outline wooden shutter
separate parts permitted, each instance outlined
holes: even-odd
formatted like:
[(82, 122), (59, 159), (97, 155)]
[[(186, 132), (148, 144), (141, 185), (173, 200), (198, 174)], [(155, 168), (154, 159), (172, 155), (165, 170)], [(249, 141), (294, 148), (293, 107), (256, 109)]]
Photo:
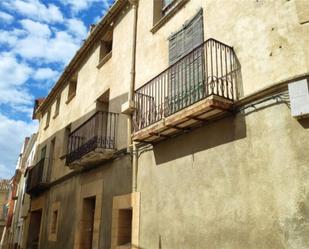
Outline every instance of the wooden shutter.
[(203, 18), (202, 11), (203, 10), (199, 11), (197, 15), (184, 26), (184, 34), (185, 38), (184, 43), (184, 53), (186, 54), (188, 53), (198, 46), (203, 43)]
[(174, 63), (179, 59), (199, 45), (203, 43), (203, 14), (201, 9), (192, 19), (183, 26), (183, 28), (174, 34), (169, 38), (169, 63), (170, 65)]
[(180, 30), (180, 31), (173, 35), (169, 40), (169, 63), (170, 65), (177, 61), (177, 60), (183, 56), (184, 52), (184, 30)]
[[(192, 103), (195, 102), (202, 97), (203, 93), (201, 89), (203, 89), (202, 83), (204, 78), (203, 71), (203, 62), (204, 58), (203, 53), (203, 48), (196, 51), (185, 60), (172, 66), (170, 69), (169, 91), (168, 114), (171, 114)], [(201, 9), (193, 18), (183, 25), (183, 28), (169, 38), (169, 64), (171, 65), (190, 52), (203, 43), (204, 38), (203, 29), (203, 14)]]

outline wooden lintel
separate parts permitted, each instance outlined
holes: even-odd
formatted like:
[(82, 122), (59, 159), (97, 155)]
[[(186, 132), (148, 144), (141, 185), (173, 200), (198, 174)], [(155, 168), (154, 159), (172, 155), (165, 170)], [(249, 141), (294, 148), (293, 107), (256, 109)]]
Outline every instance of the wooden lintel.
[(202, 122), (206, 122), (206, 120), (204, 119), (192, 116), (188, 116), (189, 119), (191, 119)]
[(149, 135), (160, 137), (168, 138), (171, 137), (163, 134), (152, 132), (148, 134), (151, 134)]
[(183, 127), (182, 127), (170, 125), (166, 125), (166, 127), (174, 129), (183, 131), (187, 131), (191, 129)]

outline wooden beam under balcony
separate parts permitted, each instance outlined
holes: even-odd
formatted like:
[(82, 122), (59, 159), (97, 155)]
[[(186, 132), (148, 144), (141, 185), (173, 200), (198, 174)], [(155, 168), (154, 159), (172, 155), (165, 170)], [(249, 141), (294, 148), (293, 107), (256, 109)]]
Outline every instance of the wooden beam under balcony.
[(162, 119), (159, 121), (139, 131), (134, 133), (132, 137), (134, 141), (146, 142), (150, 143), (165, 139), (176, 135), (182, 132), (188, 131), (192, 129), (196, 126), (216, 118), (219, 116), (223, 116), (232, 111), (233, 107), (233, 101), (224, 99), (224, 98), (218, 96), (212, 95), (207, 98), (200, 101), (172, 115)]
[(234, 101), (237, 100), (237, 87), (239, 83), (240, 65), (233, 48), (214, 39), (209, 39), (202, 44), (194, 49), (135, 91), (135, 105), (136, 107), (133, 118), (133, 123), (135, 132), (132, 137), (134, 141), (147, 142), (151, 143), (168, 138), (182, 132), (187, 132), (191, 130), (196, 126), (224, 115), (232, 110)]

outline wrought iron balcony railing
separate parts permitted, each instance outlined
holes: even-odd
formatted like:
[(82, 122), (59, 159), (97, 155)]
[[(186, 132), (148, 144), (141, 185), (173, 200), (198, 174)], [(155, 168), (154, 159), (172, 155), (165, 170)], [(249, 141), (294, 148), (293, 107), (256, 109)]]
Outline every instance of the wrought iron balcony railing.
[[(80, 159), (87, 155), (88, 153), (93, 152), (97, 149), (108, 149), (112, 150), (116, 149), (116, 138), (118, 119), (118, 115), (117, 113), (98, 111), (85, 122), (75, 130), (69, 135), (68, 148), (68, 153), (66, 157), (66, 162), (68, 166), (75, 161)], [(102, 154), (102, 151), (99, 152)]]
[(40, 191), (44, 189), (48, 186), (50, 175), (50, 173), (48, 169), (49, 164), (48, 166), (49, 161), (47, 158), (43, 158), (34, 166), (29, 170), (27, 178), (26, 187), (26, 192), (29, 194), (35, 193)]
[(205, 42), (180, 59), (157, 76), (135, 91), (136, 110), (134, 116), (134, 128), (136, 132), (149, 126), (183, 109), (188, 107), (201, 100), (213, 95), (229, 101), (233, 101), (237, 99), (237, 87), (239, 79), (240, 65), (234, 52), (233, 48), (214, 39), (210, 39)]

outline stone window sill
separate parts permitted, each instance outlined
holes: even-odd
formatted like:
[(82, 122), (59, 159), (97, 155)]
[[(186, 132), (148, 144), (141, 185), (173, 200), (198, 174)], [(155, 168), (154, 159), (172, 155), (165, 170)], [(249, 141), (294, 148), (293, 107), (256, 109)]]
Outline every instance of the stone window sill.
[(67, 101), (64, 103), (69, 104), (70, 103), (73, 98), (74, 98), (76, 94), (75, 93), (73, 94), (72, 95), (68, 97)]
[(162, 16), (160, 20), (152, 27), (151, 31), (153, 34), (155, 33), (166, 23), (184, 6), (189, 0), (181, 0), (177, 2), (166, 15)]
[(112, 51), (110, 52), (103, 57), (97, 66), (98, 70), (99, 69), (112, 57)]
[(59, 114), (59, 111), (58, 113), (55, 113), (53, 117), (54, 120)]

